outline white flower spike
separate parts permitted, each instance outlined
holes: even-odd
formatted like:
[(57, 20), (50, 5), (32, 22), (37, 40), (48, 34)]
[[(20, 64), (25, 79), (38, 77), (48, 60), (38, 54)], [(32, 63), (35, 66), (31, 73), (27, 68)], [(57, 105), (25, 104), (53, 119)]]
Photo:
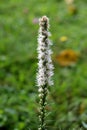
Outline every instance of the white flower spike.
[(50, 48), (50, 47), (52, 44), (49, 39), (50, 34), (48, 30), (49, 28), (49, 19), (45, 16), (44, 16), (39, 20), (40, 30), (39, 28), (38, 44), (38, 49), (37, 47), (38, 55), (38, 67), (37, 80), (37, 84), (39, 88), (38, 90), (39, 94), (40, 101), (39, 102), (40, 106), (39, 111), (40, 112), (39, 115), (40, 126), (39, 126), (38, 130), (47, 130), (46, 127), (46, 120), (45, 122), (46, 112), (45, 107), (47, 103), (46, 100), (47, 95), (48, 91), (48, 86), (54, 85), (53, 84), (53, 82), (51, 78), (53, 75), (53, 68), (54, 68), (52, 64), (51, 56), (52, 52)]
[(49, 39), (50, 34), (48, 30), (49, 28), (49, 19), (45, 16), (43, 16), (39, 21), (40, 29), (39, 29), (38, 44), (38, 49), (37, 47), (38, 53), (38, 62), (39, 60), (38, 64), (38, 68), (37, 79), (37, 84), (38, 86), (42, 86), (46, 84), (49, 86), (53, 85), (53, 83), (51, 79), (51, 78), (53, 74), (53, 67), (51, 57), (52, 51), (50, 50), (50, 46), (52, 45), (51, 41)]

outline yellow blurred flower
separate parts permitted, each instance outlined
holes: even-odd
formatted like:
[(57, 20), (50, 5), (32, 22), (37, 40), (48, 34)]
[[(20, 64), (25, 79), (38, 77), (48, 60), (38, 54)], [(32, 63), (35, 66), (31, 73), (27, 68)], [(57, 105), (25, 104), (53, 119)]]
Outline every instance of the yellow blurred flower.
[(72, 15), (77, 14), (78, 11), (75, 5), (75, 1), (73, 0), (65, 0), (66, 4), (67, 4), (67, 8), (70, 15), (71, 14)]
[(79, 53), (78, 53), (71, 49), (67, 49), (69, 50), (64, 50), (60, 52), (58, 56), (56, 56), (56, 59), (61, 66), (70, 66), (75, 65), (79, 57)]
[(67, 36), (64, 36), (60, 37), (60, 39), (61, 42), (65, 42), (69, 39), (68, 38)]
[(65, 0), (66, 4), (73, 4), (74, 2), (74, 0)]
[(69, 5), (68, 8), (69, 13), (72, 15), (77, 14), (78, 10), (77, 12), (77, 9), (75, 5)]

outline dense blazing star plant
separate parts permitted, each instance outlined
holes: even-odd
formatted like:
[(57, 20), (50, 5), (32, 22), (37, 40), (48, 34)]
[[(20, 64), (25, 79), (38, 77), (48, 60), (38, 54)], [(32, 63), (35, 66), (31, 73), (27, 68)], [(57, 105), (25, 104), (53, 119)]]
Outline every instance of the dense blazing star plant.
[(50, 48), (50, 47), (52, 44), (50, 40), (49, 39), (50, 34), (48, 30), (49, 30), (49, 19), (45, 16), (43, 16), (43, 17), (39, 19), (39, 23), (40, 29), (39, 27), (38, 42), (38, 49), (37, 47), (38, 55), (38, 68), (37, 79), (37, 83), (39, 95), (40, 102), (39, 100), (40, 107), (39, 110), (39, 117), (40, 125), (38, 129), (39, 130), (46, 130), (46, 123), (45, 119), (46, 115), (46, 109), (45, 109), (47, 102), (48, 87), (53, 85), (52, 77), (53, 75), (53, 68), (54, 68), (52, 64), (51, 56), (52, 52)]

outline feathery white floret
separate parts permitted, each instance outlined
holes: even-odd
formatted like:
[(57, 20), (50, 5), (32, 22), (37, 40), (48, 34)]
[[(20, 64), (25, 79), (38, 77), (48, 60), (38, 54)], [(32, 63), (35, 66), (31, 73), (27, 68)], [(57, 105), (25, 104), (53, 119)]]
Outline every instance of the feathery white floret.
[(53, 85), (53, 80), (52, 82), (51, 78), (53, 75), (53, 68), (54, 68), (52, 64), (51, 56), (52, 52), (50, 48), (50, 47), (52, 44), (50, 40), (49, 41), (49, 36), (51, 35), (48, 30), (49, 28), (49, 19), (45, 16), (43, 16), (39, 21), (40, 26), (38, 40), (38, 46), (37, 51), (38, 49), (38, 62), (39, 60), (38, 64), (38, 68), (37, 79), (37, 85), (40, 86), (46, 85), (46, 84), (50, 86)]

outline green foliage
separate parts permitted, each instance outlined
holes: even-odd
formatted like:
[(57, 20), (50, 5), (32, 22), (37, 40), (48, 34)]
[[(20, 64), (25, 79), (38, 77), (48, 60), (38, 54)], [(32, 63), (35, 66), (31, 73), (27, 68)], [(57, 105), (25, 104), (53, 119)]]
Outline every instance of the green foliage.
[[(1, 0), (0, 3), (0, 130), (36, 130), (38, 127), (38, 94), (37, 89), (35, 82), (36, 78), (37, 62), (37, 54), (36, 50), (37, 46), (37, 34), (38, 26), (37, 19), (43, 15), (47, 15), (50, 19), (52, 38), (54, 44), (53, 47), (54, 55), (53, 53), (53, 58), (58, 54), (60, 50), (69, 48), (81, 52), (81, 57), (75, 67), (62, 67), (57, 64), (54, 59), (55, 72), (54, 79), (54, 87), (50, 88), (50, 95), (48, 98), (48, 106), (47, 111), (51, 111), (51, 113), (48, 113), (47, 122), (47, 126), (48, 130), (85, 130), (86, 124), (84, 125), (87, 121), (87, 115), (86, 117), (87, 111), (87, 32), (86, 28), (87, 24), (87, 9), (86, 4), (87, 4), (86, 0), (80, 0), (75, 3), (78, 10), (78, 13), (75, 15), (70, 15), (68, 12), (67, 7), (63, 0), (49, 0), (51, 1), (43, 0)], [(60, 43), (59, 38), (64, 35), (68, 37), (67, 43)]]

